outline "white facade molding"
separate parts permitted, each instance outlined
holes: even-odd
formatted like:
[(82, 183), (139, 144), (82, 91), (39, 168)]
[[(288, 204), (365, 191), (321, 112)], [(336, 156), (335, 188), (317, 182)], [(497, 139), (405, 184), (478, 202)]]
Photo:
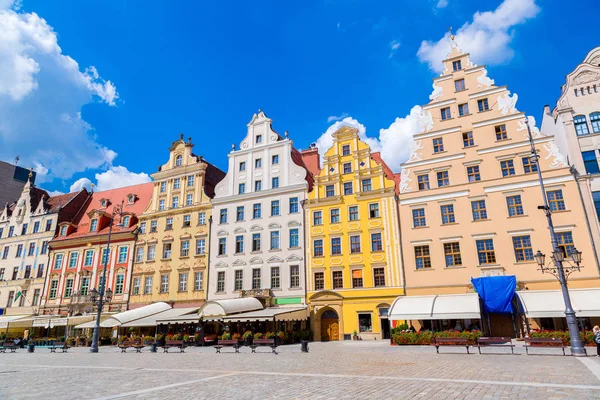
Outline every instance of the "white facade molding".
[(434, 195), (417, 197), (409, 199), (400, 200), (400, 205), (409, 205), (418, 203), (436, 202), (442, 200), (452, 199), (469, 196), (469, 190), (462, 190), (464, 191), (453, 192)]
[[(504, 192), (523, 188), (539, 186), (539, 182), (536, 178), (535, 180), (494, 186), (484, 187), (485, 193)], [(558, 183), (573, 181), (575, 179), (570, 175), (565, 176), (543, 179), (544, 185), (550, 185)]]

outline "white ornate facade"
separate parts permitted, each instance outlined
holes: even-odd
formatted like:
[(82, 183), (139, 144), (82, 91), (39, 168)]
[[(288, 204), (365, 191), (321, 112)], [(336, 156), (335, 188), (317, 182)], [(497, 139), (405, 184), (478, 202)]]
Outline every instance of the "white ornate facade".
[(305, 304), (305, 275), (303, 205), (312, 178), (305, 168), (300, 153), (293, 148), (291, 140), (276, 133), (271, 127), (271, 120), (260, 110), (248, 124), (248, 133), (238, 148), (230, 151), (227, 176), (216, 186), (213, 202), (213, 221), (211, 230), (208, 299), (213, 300), (247, 296), (266, 297), (268, 304)]

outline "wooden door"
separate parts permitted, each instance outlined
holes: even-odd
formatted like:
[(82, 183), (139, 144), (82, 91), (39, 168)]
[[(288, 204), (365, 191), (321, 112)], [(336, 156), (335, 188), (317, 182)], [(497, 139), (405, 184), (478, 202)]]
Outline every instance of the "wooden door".
[(321, 341), (335, 341), (339, 339), (339, 325), (338, 318), (323, 318), (321, 321)]

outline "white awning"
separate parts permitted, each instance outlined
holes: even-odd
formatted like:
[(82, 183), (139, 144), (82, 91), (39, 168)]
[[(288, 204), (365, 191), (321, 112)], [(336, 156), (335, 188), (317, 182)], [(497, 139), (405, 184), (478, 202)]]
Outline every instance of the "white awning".
[(157, 325), (178, 324), (184, 324), (199, 323), (200, 317), (197, 313), (192, 313), (194, 314), (189, 314), (185, 315), (166, 318), (159, 317), (157, 320)]
[[(529, 318), (564, 318), (565, 306), (561, 290), (545, 290), (543, 291), (518, 291), (516, 292), (522, 304), (525, 315)], [(577, 317), (600, 317), (600, 288), (594, 288), (592, 289), (569, 289), (572, 306), (575, 312)]]
[(73, 326), (81, 324), (87, 322), (91, 321), (95, 321), (96, 315), (83, 315), (79, 316), (73, 316), (68, 318), (67, 326)]
[(261, 310), (252, 311), (223, 317), (223, 321), (234, 322), (268, 321), (283, 321), (306, 320), (309, 316), (308, 310), (306, 306), (301, 307), (272, 307)]
[(123, 324), (122, 327), (135, 327), (156, 326), (159, 320), (179, 317), (186, 314), (195, 313), (191, 316), (197, 321), (199, 318), (196, 312), (198, 311), (199, 307), (195, 307), (193, 308), (175, 308), (169, 309), (159, 313), (155, 314)]
[(205, 303), (199, 311), (199, 315), (203, 317), (218, 317), (250, 311), (260, 310), (264, 309), (261, 303), (258, 299), (252, 297), (246, 298), (229, 299), (219, 300), (215, 300)]
[(8, 327), (11, 322), (14, 322), (25, 318), (29, 316), (30, 315), (0, 315), (0, 329), (4, 329)]
[[(157, 302), (149, 305), (120, 313), (112, 315), (108, 318), (100, 322), (100, 326), (104, 328), (118, 327), (130, 322), (171, 309), (169, 304), (162, 302)], [(86, 323), (75, 326), (75, 329), (92, 328), (95, 326), (95, 321), (91, 321)]]
[(428, 320), (451, 319), (480, 319), (481, 315), (480, 311), (479, 298), (477, 293), (469, 293), (467, 294), (439, 295), (419, 296), (401, 296), (395, 299), (389, 311), (389, 320)]

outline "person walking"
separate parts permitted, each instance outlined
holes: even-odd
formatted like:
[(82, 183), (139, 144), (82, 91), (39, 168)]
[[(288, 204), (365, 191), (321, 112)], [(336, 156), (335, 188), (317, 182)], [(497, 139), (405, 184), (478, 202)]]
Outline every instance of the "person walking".
[(597, 325), (593, 327), (594, 340), (596, 344), (597, 348), (597, 355), (600, 356), (600, 327)]

